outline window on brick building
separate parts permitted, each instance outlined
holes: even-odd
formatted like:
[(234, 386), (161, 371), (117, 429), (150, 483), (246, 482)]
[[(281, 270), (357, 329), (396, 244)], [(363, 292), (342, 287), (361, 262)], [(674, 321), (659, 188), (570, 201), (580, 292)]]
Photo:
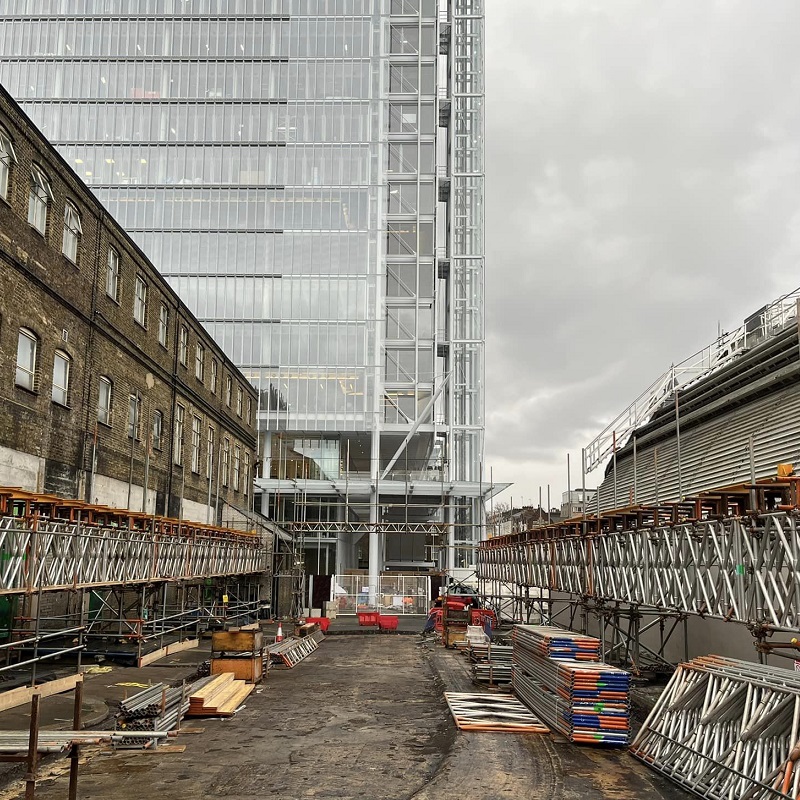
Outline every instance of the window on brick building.
[(207, 433), (207, 443), (206, 466), (206, 476), (211, 480), (213, 469), (214, 450), (215, 442), (215, 429), (209, 425)]
[(54, 360), (52, 386), (51, 397), (53, 401), (63, 406), (68, 406), (68, 398), (70, 371), (70, 358), (68, 354), (57, 349), (54, 356)]
[(49, 203), (53, 200), (53, 195), (49, 180), (43, 171), (34, 164), (31, 171), (28, 213), (28, 223), (44, 235), (46, 231)]
[(247, 402), (247, 415), (246, 420), (248, 424), (252, 422), (252, 398), (248, 397)]
[(180, 330), (179, 347), (179, 358), (180, 362), (183, 366), (187, 366), (188, 360), (188, 330), (186, 326), (181, 326)]
[(137, 275), (135, 283), (134, 308), (134, 320), (144, 327), (146, 327), (147, 315), (147, 297), (148, 287), (146, 282), (142, 277)]
[(162, 450), (163, 434), (163, 415), (161, 411), (157, 410), (153, 412), (152, 429), (152, 446), (154, 450)]
[(205, 354), (205, 347), (199, 341), (196, 346), (196, 353), (195, 372), (197, 380), (204, 381)]
[(245, 451), (244, 456), (243, 481), (244, 481), (243, 488), (243, 494), (247, 497), (249, 493), (250, 473), (250, 456), (249, 452)]
[(223, 442), (222, 462), (221, 471), (221, 481), (223, 486), (227, 487), (229, 479), (230, 453), (230, 440), (226, 437)]
[(98, 422), (108, 425), (112, 425), (112, 391), (113, 385), (111, 380), (104, 376), (99, 377), (99, 390), (98, 399), (97, 418)]
[(0, 127), (0, 198), (7, 199), (9, 192), (11, 173), (13, 165), (17, 163), (17, 159), (11, 138), (5, 130)]
[(243, 411), (243, 390), (241, 386), (237, 386), (236, 407), (236, 412), (239, 417), (242, 417)]
[(32, 391), (36, 390), (36, 369), (38, 350), (38, 338), (30, 329), (23, 328), (19, 330), (15, 381), (16, 385)]
[(113, 248), (109, 248), (107, 256), (106, 285), (106, 294), (114, 300), (118, 300), (119, 282), (119, 253)]
[(225, 401), (226, 405), (230, 408), (232, 401), (232, 379), (230, 375), (226, 376)]
[(201, 438), (202, 422), (201, 418), (197, 416), (193, 416), (192, 423), (192, 444), (191, 469), (193, 473), (200, 474), (201, 456)]
[(241, 466), (241, 449), (239, 445), (235, 445), (234, 449), (233, 466), (233, 490), (239, 492)]
[(173, 434), (173, 448), (174, 452), (173, 459), (174, 463), (179, 466), (182, 465), (182, 455), (183, 433), (185, 414), (185, 410), (183, 406), (177, 405), (175, 411), (175, 420)]
[(66, 202), (64, 216), (64, 227), (62, 241), (62, 252), (73, 263), (77, 264), (82, 229), (80, 217), (78, 211), (70, 202)]
[(159, 314), (159, 330), (158, 337), (159, 343), (166, 348), (168, 344), (168, 335), (169, 313), (168, 307), (165, 304), (161, 304)]
[(210, 386), (212, 393), (216, 394), (218, 387), (218, 364), (216, 359), (212, 359), (211, 363)]
[(138, 394), (129, 394), (127, 429), (127, 437), (140, 440), (141, 420), (141, 401)]

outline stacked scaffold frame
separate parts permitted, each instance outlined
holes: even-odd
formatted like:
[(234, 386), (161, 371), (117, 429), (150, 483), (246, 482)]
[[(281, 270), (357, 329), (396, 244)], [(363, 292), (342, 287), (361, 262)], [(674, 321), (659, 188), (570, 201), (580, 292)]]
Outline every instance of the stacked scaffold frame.
[(633, 755), (691, 791), (711, 800), (773, 800), (800, 797), (800, 673), (777, 667), (710, 655), (679, 665), (631, 746)]
[(546, 626), (518, 625), (514, 627), (512, 686), (515, 694), (538, 716), (573, 742), (624, 746), (628, 743), (630, 732), (630, 673), (600, 661), (600, 642), (592, 637)]

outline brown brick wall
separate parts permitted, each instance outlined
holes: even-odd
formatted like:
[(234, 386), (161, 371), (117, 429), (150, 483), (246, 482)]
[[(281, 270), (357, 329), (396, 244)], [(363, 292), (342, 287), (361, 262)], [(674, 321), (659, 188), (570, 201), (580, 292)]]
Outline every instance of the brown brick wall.
[[(150, 451), (148, 488), (157, 492), (157, 511), (178, 514), (180, 491), (191, 502), (207, 502), (206, 441), (208, 426), (214, 426), (216, 447), (227, 437), (230, 441), (229, 487), (220, 487), (220, 501), (246, 507), (251, 492), (244, 493), (245, 452), (249, 455), (251, 477), (255, 459), (255, 390), (221, 351), (156, 270), (5, 92), (0, 89), (0, 123), (12, 138), (17, 160), (12, 166), (9, 196), (0, 207), (0, 445), (44, 459), (42, 490), (91, 500), (89, 481), (95, 450), (98, 474), (128, 483), (131, 466), (131, 440), (127, 433), (129, 394), (139, 394), (143, 411), (140, 440), (133, 444), (133, 484), (143, 484), (146, 450), (154, 410), (163, 413), (163, 447)], [(31, 166), (35, 163), (48, 175), (53, 193), (44, 237), (27, 222)], [(35, 392), (14, 385), (19, 328), (28, 328), (39, 338)], [(79, 209), (83, 231), (76, 265), (62, 254), (65, 203), (68, 199)], [(56, 350), (64, 351), (71, 358), (69, 395), (66, 407), (51, 400), (53, 364)], [(107, 376), (113, 383), (112, 425), (97, 423), (99, 376)], [(119, 293), (116, 301), (105, 293), (108, 247), (114, 247), (120, 256)], [(177, 403), (184, 407), (183, 468), (174, 464), (173, 431)], [(147, 312), (144, 326), (134, 319), (134, 293), (137, 274), (147, 284)], [(201, 472), (191, 470), (192, 417), (201, 417)], [(185, 324), (189, 331), (187, 366), (178, 363), (179, 327)], [(168, 346), (159, 343), (159, 313), (162, 302), (169, 310)], [(205, 346), (205, 375), (202, 381), (195, 376), (195, 355), (198, 342)], [(232, 488), (234, 448), (241, 447), (241, 473), (239, 492)], [(228, 374), (234, 379), (233, 404), (228, 408), (223, 393)], [(219, 365), (217, 393), (209, 390), (212, 358)], [(243, 417), (237, 416), (236, 386), (244, 390)], [(217, 456), (215, 452), (213, 504), (217, 493)], [(247, 420), (248, 397), (253, 414)]]

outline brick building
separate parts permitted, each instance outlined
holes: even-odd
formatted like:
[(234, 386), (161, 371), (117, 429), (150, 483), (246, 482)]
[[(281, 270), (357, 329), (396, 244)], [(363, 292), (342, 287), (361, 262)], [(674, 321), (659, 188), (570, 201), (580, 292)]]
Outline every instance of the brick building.
[(256, 456), (256, 392), (198, 322), (159, 273), (4, 89), (0, 88), (0, 410), (0, 484), (205, 522), (231, 518), (230, 510), (250, 508)]

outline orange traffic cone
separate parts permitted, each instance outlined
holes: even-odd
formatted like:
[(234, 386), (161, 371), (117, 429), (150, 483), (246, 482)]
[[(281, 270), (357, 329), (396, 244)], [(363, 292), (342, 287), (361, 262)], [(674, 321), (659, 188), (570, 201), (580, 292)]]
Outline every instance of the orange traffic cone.
[(278, 625), (277, 632), (275, 640), (277, 642), (279, 642), (283, 640), (282, 624), (279, 621)]

